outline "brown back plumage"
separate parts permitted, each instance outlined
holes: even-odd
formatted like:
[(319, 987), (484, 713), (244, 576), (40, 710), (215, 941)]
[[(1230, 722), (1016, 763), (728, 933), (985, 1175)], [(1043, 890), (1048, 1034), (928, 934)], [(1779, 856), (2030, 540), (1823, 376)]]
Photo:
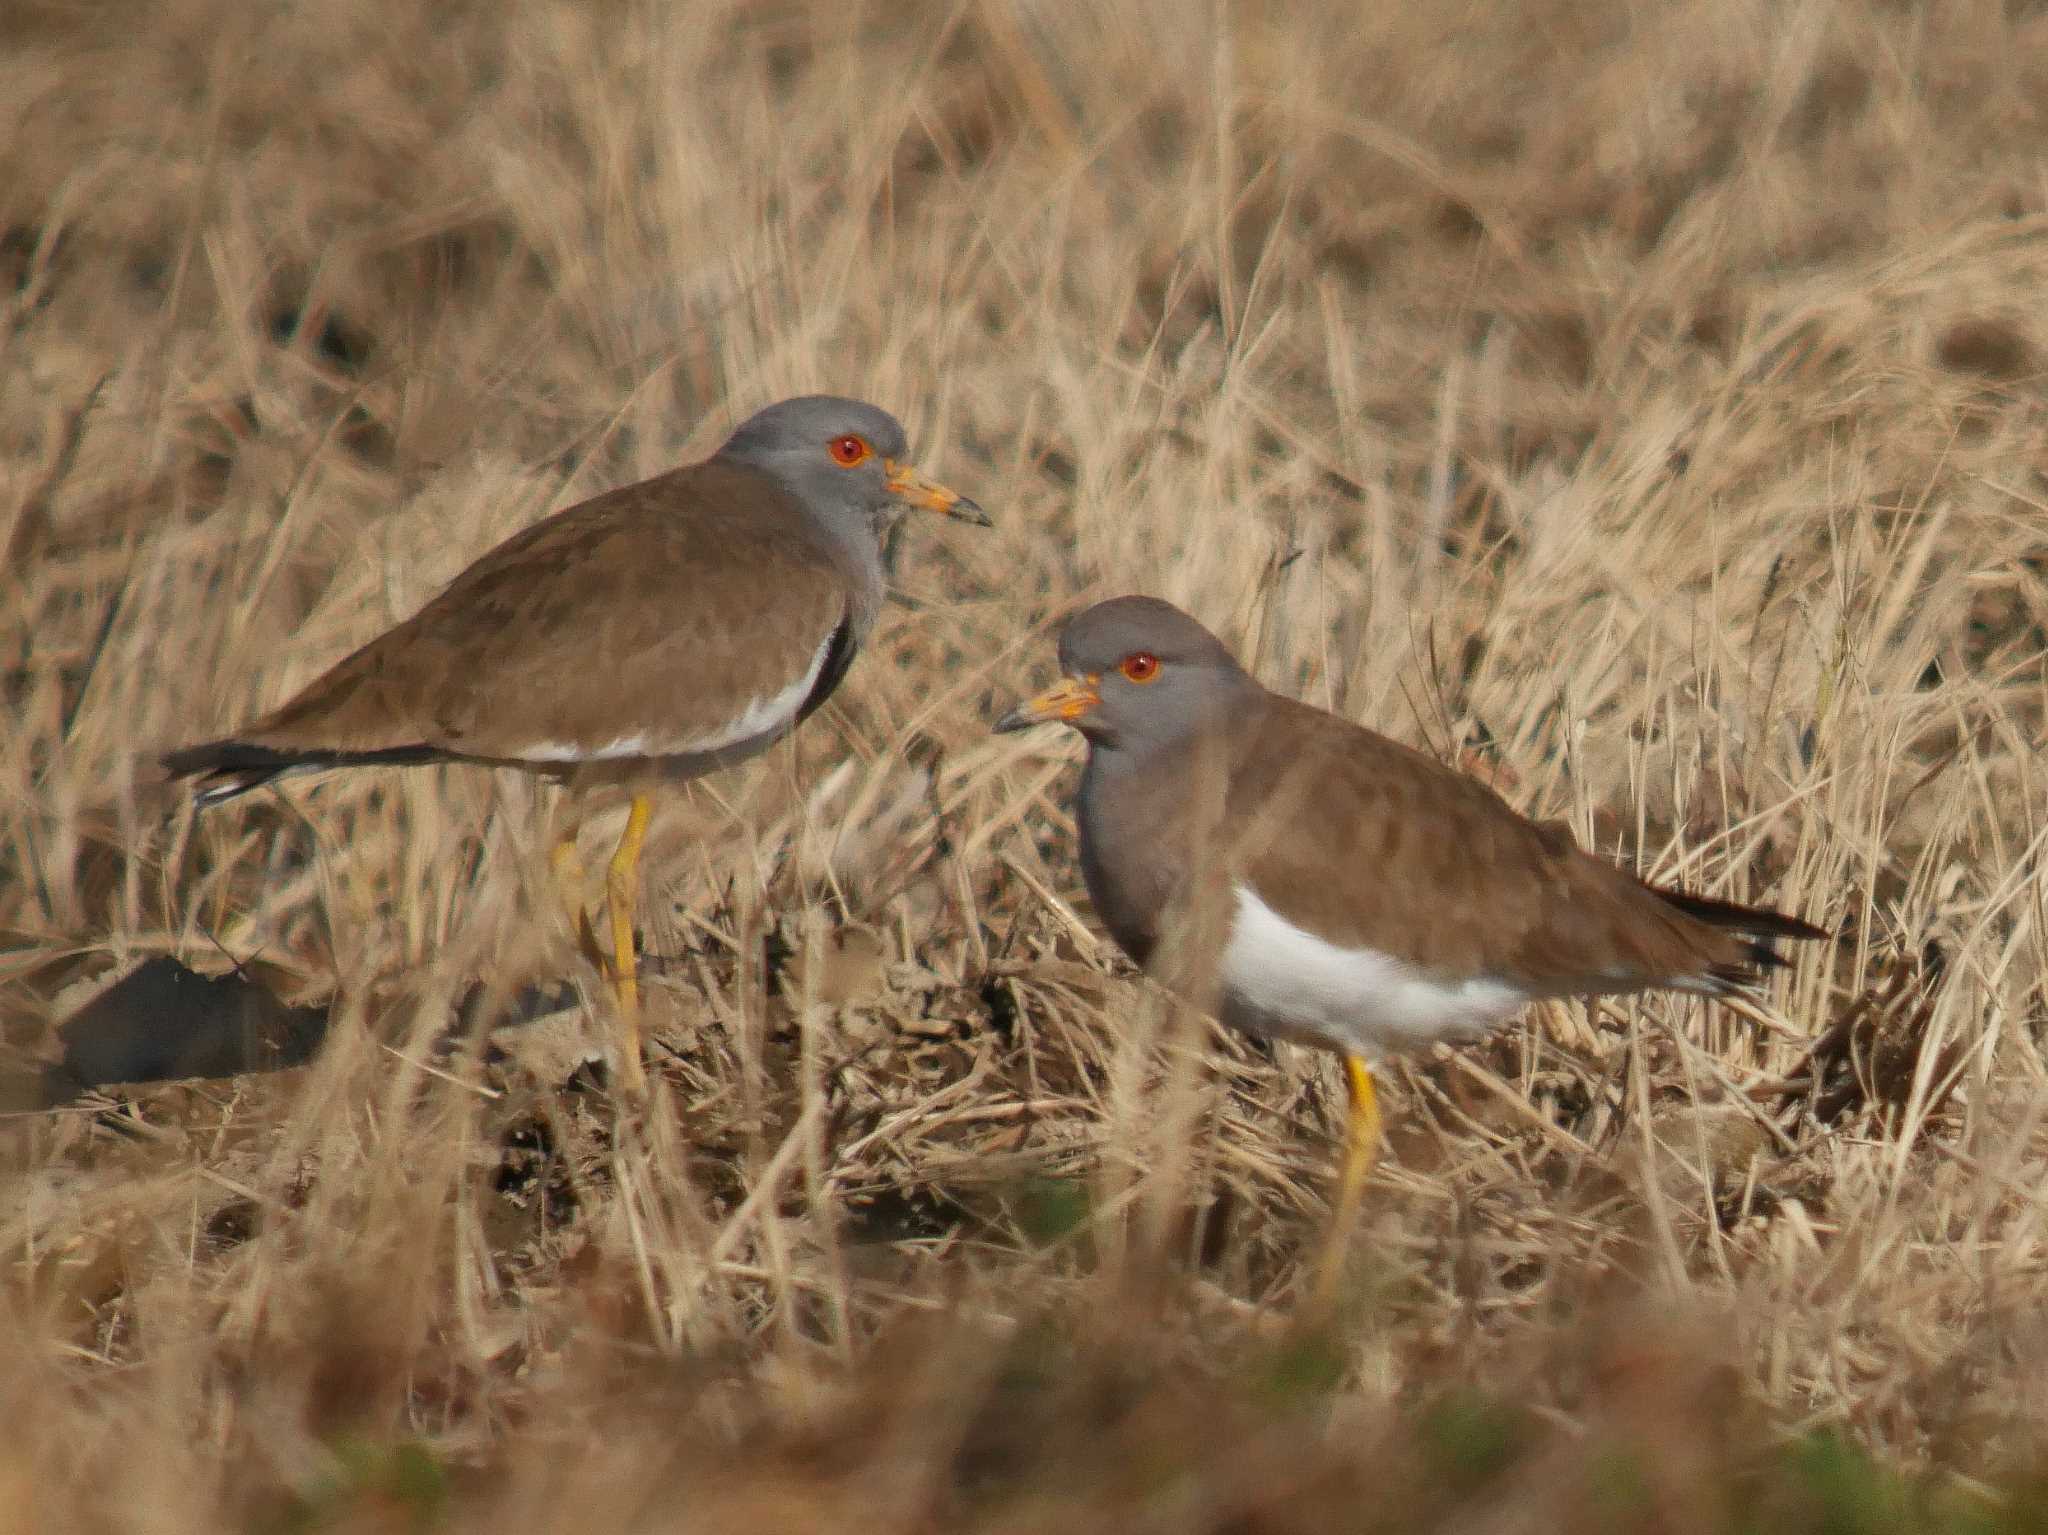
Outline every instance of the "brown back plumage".
[(340, 661), (290, 700), (229, 738), (167, 755), (170, 773), (219, 775), (201, 797), (222, 799), (286, 770), (364, 762), (420, 762), (451, 758), (566, 767), (572, 751), (597, 752), (626, 736), (621, 720), (637, 721), (647, 749), (625, 755), (636, 761), (690, 755), (675, 749), (714, 734), (756, 702), (789, 686), (827, 653), (802, 713), (834, 688), (875, 610), (855, 572), (784, 489), (759, 471), (714, 459), (601, 495), (546, 518), (477, 560), (413, 616)]
[(1244, 840), (1242, 869), (1267, 905), (1339, 946), (1372, 947), (1435, 975), (1508, 978), (1537, 995), (1596, 994), (1659, 987), (1712, 990), (1739, 983), (1773, 960), (1769, 937), (1821, 938), (1826, 934), (1796, 919), (1660, 889), (1578, 848), (1564, 824), (1531, 822), (1483, 784), (1385, 736), (1268, 692), (1255, 728), (1236, 733), (1229, 811)]

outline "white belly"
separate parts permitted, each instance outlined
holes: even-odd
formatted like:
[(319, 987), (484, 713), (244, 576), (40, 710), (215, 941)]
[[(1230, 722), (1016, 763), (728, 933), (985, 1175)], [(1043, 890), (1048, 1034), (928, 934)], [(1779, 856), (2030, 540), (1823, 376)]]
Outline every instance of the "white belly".
[(1506, 1021), (1531, 999), (1526, 992), (1499, 980), (1482, 977), (1448, 980), (1432, 977), (1408, 963), (1370, 948), (1345, 948), (1330, 943), (1290, 923), (1267, 906), (1248, 885), (1235, 888), (1236, 910), (1222, 960), (1226, 1020), (1253, 1031), (1294, 1037), (1369, 1056), (1420, 1048), (1437, 1041), (1475, 1037)]

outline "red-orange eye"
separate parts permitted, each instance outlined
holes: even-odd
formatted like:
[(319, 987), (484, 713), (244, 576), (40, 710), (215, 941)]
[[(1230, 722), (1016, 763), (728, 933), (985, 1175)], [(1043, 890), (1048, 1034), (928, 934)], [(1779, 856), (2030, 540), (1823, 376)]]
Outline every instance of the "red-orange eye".
[(1121, 663), (1119, 668), (1123, 676), (1135, 683), (1147, 683), (1153, 680), (1159, 672), (1160, 664), (1156, 656), (1148, 652), (1136, 652), (1126, 657)]
[(845, 467), (857, 466), (871, 456), (872, 450), (869, 444), (858, 435), (848, 434), (834, 439), (829, 445), (828, 449), (835, 461)]

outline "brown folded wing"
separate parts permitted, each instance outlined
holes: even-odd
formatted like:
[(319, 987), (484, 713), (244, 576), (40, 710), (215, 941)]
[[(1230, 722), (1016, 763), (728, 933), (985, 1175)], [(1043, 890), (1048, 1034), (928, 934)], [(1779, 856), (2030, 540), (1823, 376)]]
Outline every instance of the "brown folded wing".
[(823, 541), (784, 492), (756, 472), (711, 461), (598, 496), (545, 519), (482, 557), (411, 618), (338, 663), (285, 705), (234, 736), (235, 741), (283, 751), (358, 753), (420, 747), (453, 755), (510, 761), (565, 762), (593, 756), (652, 757), (691, 752), (815, 673), (814, 685), (773, 727), (779, 731), (831, 689), (843, 669), (849, 586)]
[(1534, 824), (1476, 781), (1392, 740), (1315, 709), (1268, 694), (1256, 727), (1237, 733), (1227, 824), (1239, 829), (1233, 864), (1278, 915), (1336, 945), (1375, 949), (1447, 979), (1480, 976), (1510, 979), (1537, 995), (1628, 991), (1648, 985), (1701, 983), (1754, 962), (1754, 944), (1684, 912), (1630, 874), (1581, 851), (1561, 823)]

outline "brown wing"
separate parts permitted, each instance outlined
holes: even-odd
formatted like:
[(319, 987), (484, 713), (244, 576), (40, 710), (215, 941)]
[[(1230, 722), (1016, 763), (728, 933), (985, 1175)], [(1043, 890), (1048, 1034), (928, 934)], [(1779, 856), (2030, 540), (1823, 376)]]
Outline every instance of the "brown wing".
[(1371, 947), (1438, 975), (1511, 977), (1537, 994), (1608, 992), (1708, 978), (1753, 962), (1753, 945), (1680, 910), (1635, 877), (1578, 849), (1563, 824), (1530, 822), (1479, 782), (1397, 742), (1312, 708), (1269, 694), (1263, 728), (1245, 732), (1231, 778), (1232, 825), (1246, 827), (1238, 864), (1269, 907), (1342, 947)]
[(422, 746), (438, 752), (505, 760), (567, 760), (639, 738), (642, 757), (689, 751), (812, 676), (811, 704), (838, 679), (832, 645), (849, 615), (848, 583), (794, 504), (770, 480), (741, 468), (710, 461), (580, 502), (513, 537), (470, 566), (414, 616), (345, 659), (234, 740), (283, 751), (372, 752)]

